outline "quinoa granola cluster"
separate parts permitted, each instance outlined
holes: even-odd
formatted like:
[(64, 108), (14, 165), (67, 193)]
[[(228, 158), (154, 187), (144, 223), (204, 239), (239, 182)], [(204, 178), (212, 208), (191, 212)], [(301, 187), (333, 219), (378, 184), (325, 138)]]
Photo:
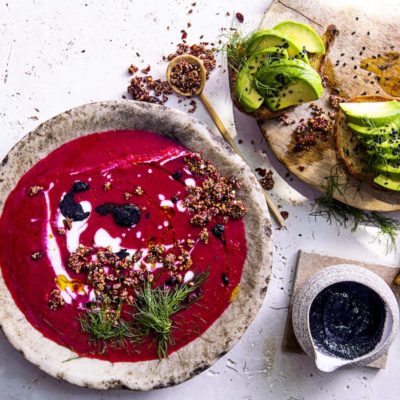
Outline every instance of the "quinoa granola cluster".
[[(214, 47), (209, 48), (210, 42), (202, 42), (198, 44), (189, 45), (185, 43), (181, 43), (177, 45), (177, 49), (175, 53), (169, 54), (166, 58), (164, 55), (163, 60), (166, 61), (171, 61), (176, 57), (185, 54), (193, 55), (201, 60), (206, 71), (207, 80), (211, 71), (215, 69), (216, 65), (215, 51), (216, 51)], [(210, 46), (213, 46), (212, 42)]]
[(172, 84), (176, 86), (180, 90), (185, 93), (192, 95), (196, 94), (197, 91), (201, 85), (202, 81), (200, 70), (200, 66), (195, 63), (190, 63), (186, 60), (182, 60), (175, 65), (172, 69), (171, 74), (171, 80)]
[(295, 152), (300, 152), (304, 150), (309, 151), (311, 146), (315, 146), (319, 140), (324, 142), (328, 141), (330, 135), (333, 131), (334, 122), (336, 115), (336, 111), (329, 112), (328, 115), (324, 112), (323, 108), (312, 102), (309, 107), (311, 110), (311, 118), (300, 120), (293, 132), (294, 138), (296, 143), (294, 149)]
[[(80, 245), (76, 252), (72, 252), (68, 258), (68, 268), (77, 274), (85, 274), (87, 282), (94, 290), (96, 299), (95, 303), (106, 303), (110, 305), (118, 306), (122, 301), (129, 305), (133, 305), (135, 287), (147, 280), (152, 281), (154, 277), (147, 269), (149, 263), (153, 269), (157, 263), (162, 263), (168, 274), (179, 282), (183, 280), (182, 274), (192, 266), (190, 251), (194, 244), (193, 240), (188, 239), (183, 243), (175, 242), (173, 248), (167, 251), (162, 244), (149, 244), (147, 255), (143, 258), (143, 252), (139, 250), (132, 256), (124, 250), (114, 253), (108, 248), (96, 248)], [(57, 288), (50, 294), (49, 305), (51, 309), (58, 309), (62, 304), (55, 305), (57, 299), (62, 300), (60, 296), (56, 297)], [(87, 307), (93, 306), (90, 302)]]
[[(166, 103), (173, 92), (167, 81), (163, 79), (156, 79), (149, 73), (151, 69), (150, 64), (146, 68), (140, 69), (132, 63), (127, 70), (132, 77), (127, 90), (133, 100), (142, 101), (151, 103), (162, 104)], [(210, 73), (216, 66), (215, 49), (207, 42), (202, 42), (198, 44), (188, 45), (184, 39), (183, 42), (178, 44), (175, 52), (162, 57), (163, 61), (171, 61), (176, 57), (185, 54), (193, 55), (201, 60), (206, 71), (206, 78), (208, 79)], [(189, 105), (190, 105), (189, 112), (195, 112), (197, 104), (194, 100), (190, 100)], [(183, 101), (182, 97), (179, 102)]]
[(241, 185), (240, 181), (234, 176), (226, 177), (221, 176), (213, 165), (209, 162), (204, 161), (199, 154), (195, 154), (189, 157), (185, 157), (184, 161), (190, 171), (197, 176), (203, 178), (201, 186), (190, 187), (186, 188), (188, 193), (184, 200), (184, 205), (190, 213), (194, 214), (191, 219), (191, 223), (196, 226), (204, 226), (216, 216), (221, 216), (227, 220), (228, 218), (237, 219), (241, 218), (246, 213), (247, 209), (244, 203), (240, 200), (236, 199), (236, 190), (240, 189)]

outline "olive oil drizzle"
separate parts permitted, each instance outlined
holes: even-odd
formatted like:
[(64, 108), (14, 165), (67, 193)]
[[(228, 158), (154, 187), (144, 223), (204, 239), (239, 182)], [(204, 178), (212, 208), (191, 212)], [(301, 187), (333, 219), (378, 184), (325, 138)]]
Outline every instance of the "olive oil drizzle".
[(360, 67), (365, 70), (375, 74), (378, 83), (383, 90), (390, 95), (396, 97), (400, 97), (400, 53), (395, 51), (391, 51), (386, 53), (361, 60)]

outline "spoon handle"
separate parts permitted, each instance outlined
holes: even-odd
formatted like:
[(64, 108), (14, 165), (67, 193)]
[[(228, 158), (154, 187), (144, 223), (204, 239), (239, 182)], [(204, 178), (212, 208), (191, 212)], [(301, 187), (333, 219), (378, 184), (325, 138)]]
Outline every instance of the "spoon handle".
[[(199, 97), (205, 107), (225, 140), (231, 147), (237, 155), (239, 155), (249, 166), (249, 164), (241, 153), (238, 147), (231, 137), (215, 110), (204, 93), (204, 92), (199, 93)], [(271, 212), (281, 227), (285, 227), (285, 222), (278, 209), (269, 194), (263, 189), (263, 193), (266, 201)]]

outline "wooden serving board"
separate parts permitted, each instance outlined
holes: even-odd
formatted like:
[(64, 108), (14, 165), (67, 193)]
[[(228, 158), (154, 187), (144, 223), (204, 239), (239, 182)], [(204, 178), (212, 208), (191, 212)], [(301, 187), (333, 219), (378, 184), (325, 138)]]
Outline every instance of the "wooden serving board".
[[(293, 20), (309, 24), (322, 35), (330, 23), (336, 25), (339, 34), (330, 52), (324, 71), (329, 77), (330, 85), (340, 89), (342, 95), (347, 98), (359, 96), (363, 94), (400, 96), (400, 54), (396, 53), (400, 48), (400, 25), (395, 16), (400, 16), (400, 2), (391, 0), (370, 1), (360, 0), (274, 0), (264, 16), (260, 28), (271, 28), (280, 21)], [(377, 189), (366, 183), (361, 183), (350, 177), (336, 157), (333, 133), (326, 142), (320, 141), (308, 151), (293, 152), (295, 144), (292, 133), (295, 125), (286, 126), (277, 119), (266, 120), (258, 120), (261, 131), (276, 157), (294, 174), (305, 182), (322, 191), (327, 177), (337, 172), (343, 185), (341, 192), (336, 191), (334, 195), (336, 199), (361, 209), (377, 211), (391, 211), (400, 210), (400, 193)], [(303, 118), (307, 119), (310, 115), (309, 104), (304, 104), (289, 112), (289, 119), (298, 121)], [(322, 98), (315, 103), (323, 108), (327, 112), (331, 110), (329, 105), (330, 89), (325, 89)], [(361, 63), (364, 68), (368, 64), (369, 71), (361, 68)], [(374, 64), (380, 60), (380, 69)], [(365, 60), (379, 55), (377, 59)], [(388, 58), (382, 59), (386, 53)]]

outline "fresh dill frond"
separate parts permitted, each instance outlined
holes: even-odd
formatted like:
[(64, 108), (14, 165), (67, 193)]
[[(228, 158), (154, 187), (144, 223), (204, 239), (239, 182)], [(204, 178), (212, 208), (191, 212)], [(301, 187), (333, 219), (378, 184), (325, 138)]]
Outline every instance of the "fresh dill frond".
[(326, 177), (325, 194), (319, 198), (316, 199), (311, 216), (325, 218), (331, 225), (334, 221), (339, 227), (350, 228), (353, 233), (358, 229), (360, 225), (368, 225), (378, 228), (378, 236), (382, 236), (386, 238), (387, 242), (387, 253), (395, 249), (396, 241), (400, 227), (399, 221), (384, 215), (378, 212), (372, 212), (364, 211), (339, 201), (334, 198), (334, 193), (337, 192), (344, 196), (345, 186), (347, 182), (339, 183), (339, 176), (337, 170), (333, 170), (330, 176)]
[(222, 54), (226, 55), (228, 66), (232, 69), (237, 72), (245, 63), (248, 57), (247, 49), (249, 41), (253, 33), (244, 34), (235, 29), (226, 34), (221, 35), (225, 40), (225, 42), (219, 50), (220, 50)]
[(77, 355), (73, 356), (69, 358), (62, 361), (62, 363), (70, 362), (71, 361), (82, 358), (82, 356), (80, 355)]
[(188, 295), (198, 289), (209, 276), (207, 271), (196, 276), (193, 281), (173, 288), (168, 288), (164, 286), (152, 288), (150, 282), (146, 281), (143, 288), (137, 294), (135, 302), (136, 311), (133, 315), (135, 328), (140, 336), (145, 337), (153, 336), (157, 343), (157, 354), (160, 359), (168, 357), (168, 348), (172, 341), (173, 321), (171, 317), (192, 303), (188, 299)]
[(362, 126), (364, 126), (372, 129), (376, 129), (377, 127), (377, 126), (374, 120), (366, 116), (361, 119)]
[(118, 306), (117, 310), (113, 310), (106, 302), (97, 308), (91, 308), (90, 310), (86, 310), (83, 315), (78, 318), (82, 330), (90, 335), (93, 340), (98, 342), (115, 341), (121, 343), (128, 338), (129, 339), (135, 339), (136, 337), (128, 321), (122, 318), (121, 317), (122, 303)]

